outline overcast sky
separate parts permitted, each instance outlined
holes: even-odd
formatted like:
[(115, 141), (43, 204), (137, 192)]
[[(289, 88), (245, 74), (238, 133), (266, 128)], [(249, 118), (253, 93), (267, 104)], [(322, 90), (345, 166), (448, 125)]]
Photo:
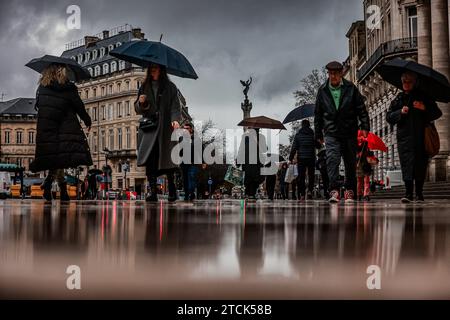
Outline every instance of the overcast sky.
[[(363, 17), (362, 0), (317, 0), (313, 1), (293, 0), (169, 0), (158, 1), (153, 0), (39, 1), (0, 1), (0, 94), (5, 92), (7, 100), (17, 97), (34, 97), (38, 75), (23, 65), (31, 59), (46, 53), (60, 55), (66, 43), (127, 23), (135, 27), (141, 27), (149, 40), (157, 40), (162, 32), (165, 43), (183, 52), (193, 65), (200, 78), (196, 81), (171, 77), (186, 98), (192, 115), (198, 120), (211, 118), (220, 128), (233, 128), (242, 118), (240, 104), (243, 99), (242, 87), (239, 81), (253, 75), (254, 81), (249, 93), (253, 105), (252, 116), (264, 115), (282, 120), (295, 104), (293, 93), (302, 78), (313, 69), (322, 67), (331, 60), (344, 61), (348, 55), (348, 43), (345, 35), (352, 22)], [(81, 9), (81, 30), (70, 30), (66, 29), (67, 7), (71, 4), (77, 4)]]

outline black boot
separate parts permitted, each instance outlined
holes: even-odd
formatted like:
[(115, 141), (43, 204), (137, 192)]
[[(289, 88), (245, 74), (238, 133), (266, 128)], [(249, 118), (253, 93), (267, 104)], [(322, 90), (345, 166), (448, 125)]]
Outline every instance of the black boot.
[(401, 200), (402, 203), (410, 203), (414, 201), (413, 197), (414, 185), (413, 181), (405, 181), (405, 187), (406, 191), (405, 195)]
[(415, 181), (416, 197), (416, 202), (421, 203), (425, 201), (424, 197), (423, 192), (424, 181), (418, 180)]
[(65, 182), (63, 182), (58, 184), (60, 189), (60, 201), (63, 202), (69, 202), (70, 200), (70, 198), (67, 192), (67, 183)]
[(158, 201), (157, 194), (157, 184), (156, 177), (148, 177), (148, 179), (150, 186), (150, 195), (146, 197), (146, 202), (156, 202)]
[(41, 187), (44, 191), (43, 193), (43, 197), (46, 201), (47, 202), (51, 202), (52, 200), (52, 195), (51, 191), (52, 187), (52, 182), (53, 178), (51, 176), (47, 176), (43, 183)]
[(169, 192), (168, 201), (171, 202), (175, 202), (177, 198), (176, 195), (176, 187), (174, 182), (173, 173), (171, 178), (168, 177), (168, 186)]

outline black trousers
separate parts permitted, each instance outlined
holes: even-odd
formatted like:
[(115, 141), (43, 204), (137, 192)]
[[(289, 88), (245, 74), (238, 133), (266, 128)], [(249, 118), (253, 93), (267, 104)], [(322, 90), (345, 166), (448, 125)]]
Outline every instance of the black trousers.
[(297, 180), (298, 188), (298, 192), (300, 196), (305, 196), (306, 194), (306, 185), (305, 181), (306, 177), (306, 172), (308, 172), (308, 191), (312, 193), (314, 189), (315, 179), (315, 159), (309, 159), (303, 160), (299, 159), (298, 162), (298, 175)]
[(149, 182), (150, 187), (152, 195), (156, 191), (157, 185), (157, 177), (163, 175), (167, 175), (168, 184), (169, 198), (175, 198), (176, 196), (175, 176), (176, 169), (170, 169), (162, 170), (158, 169), (159, 157), (159, 147), (157, 143), (152, 150), (146, 163), (146, 175)]
[(268, 197), (271, 201), (272, 200), (274, 199), (274, 195), (276, 182), (276, 175), (269, 175), (271, 176), (266, 176), (266, 186)]

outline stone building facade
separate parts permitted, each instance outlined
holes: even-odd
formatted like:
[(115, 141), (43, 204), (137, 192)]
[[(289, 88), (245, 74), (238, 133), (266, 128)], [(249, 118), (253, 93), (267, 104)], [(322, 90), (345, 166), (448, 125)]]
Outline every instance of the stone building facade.
[(29, 173), (29, 164), (34, 159), (36, 134), (37, 112), (34, 108), (35, 106), (35, 98), (18, 98), (4, 102), (0, 102), (0, 163), (7, 163), (16, 164), (25, 168), (27, 176)]
[[(450, 51), (449, 30), (450, 2), (447, 0), (420, 0), (417, 5), (418, 25), (418, 57), (419, 63), (429, 66), (442, 73), (449, 78), (450, 72)], [(436, 126), (440, 136), (441, 142), (441, 149), (440, 154), (433, 159), (430, 169), (430, 179), (437, 181), (450, 181), (450, 114), (449, 105), (440, 103), (439, 106), (443, 113), (442, 117), (436, 121)]]
[[(431, 67), (449, 77), (450, 73), (450, 52), (449, 29), (450, 1), (444, 0), (364, 0), (365, 19), (362, 25), (360, 21), (353, 23), (347, 34), (349, 41), (349, 58), (345, 61), (346, 71), (346, 78), (355, 82), (359, 87), (362, 93), (366, 97), (373, 132), (383, 138), (390, 150), (386, 153), (376, 152), (381, 162), (375, 173), (375, 179), (383, 180), (387, 171), (399, 169), (399, 162), (395, 132), (395, 128), (391, 128), (386, 121), (386, 112), (392, 100), (399, 91), (383, 81), (375, 71), (376, 67), (389, 60), (398, 57), (414, 60)], [(441, 153), (431, 161), (428, 177), (430, 181), (450, 181), (450, 114), (449, 105), (440, 103), (440, 107), (443, 112), (443, 117), (435, 122), (439, 132), (441, 141)], [(373, 20), (375, 9), (379, 8), (379, 19)], [(359, 52), (365, 52), (362, 64)]]
[[(381, 79), (375, 69), (380, 65), (391, 59), (398, 57), (418, 61), (418, 40), (417, 1), (411, 0), (364, 0), (364, 7), (365, 16), (363, 21), (358, 21), (352, 24), (347, 34), (350, 52), (346, 64), (346, 77), (357, 84), (361, 92), (365, 96), (371, 123), (371, 130), (384, 140), (389, 149), (387, 153), (375, 152), (380, 162), (373, 175), (376, 180), (384, 180), (387, 170), (400, 170), (395, 129), (390, 127), (386, 120), (386, 114), (391, 102), (398, 92), (398, 90)], [(378, 14), (379, 19), (373, 20), (374, 14)], [(379, 12), (373, 11), (375, 7)]]

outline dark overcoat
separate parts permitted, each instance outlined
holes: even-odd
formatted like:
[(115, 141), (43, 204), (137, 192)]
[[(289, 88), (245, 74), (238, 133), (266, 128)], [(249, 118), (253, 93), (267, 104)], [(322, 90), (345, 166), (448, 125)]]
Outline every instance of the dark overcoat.
[[(159, 114), (157, 128), (150, 131), (138, 130), (138, 147), (137, 166), (146, 166), (152, 151), (157, 145), (159, 149), (159, 157), (157, 166), (151, 166), (163, 170), (173, 169), (177, 167), (173, 162), (171, 157), (172, 149), (179, 142), (171, 140), (173, 130), (171, 124), (174, 121), (181, 122), (181, 107), (177, 87), (171, 81), (164, 85), (159, 85), (156, 98), (150, 85), (147, 86), (143, 85), (139, 90), (138, 97), (134, 104), (136, 113), (146, 117), (152, 117), (156, 114)], [(139, 95), (146, 94), (148, 102), (143, 104), (139, 103)]]
[[(424, 138), (425, 126), (429, 123), (441, 117), (442, 113), (435, 102), (423, 94), (416, 90), (409, 94), (401, 93), (393, 100), (387, 113), (387, 122), (397, 126), (397, 139), (398, 149), (403, 179), (404, 181), (419, 180), (425, 180), (426, 172), (429, 158), (425, 151)], [(420, 110), (413, 107), (413, 101), (422, 101), (426, 107), (425, 111)], [(408, 106), (409, 110), (408, 114), (402, 115), (401, 111), (404, 106)]]
[(34, 172), (55, 169), (75, 168), (79, 166), (92, 166), (92, 160), (89, 147), (86, 136), (80, 124), (78, 117), (82, 119), (85, 125), (91, 127), (91, 119), (86, 111), (83, 103), (79, 96), (77, 88), (74, 84), (69, 82), (69, 83), (62, 85), (55, 83), (48, 86), (39, 86), (36, 95), (36, 108), (38, 111), (35, 158), (30, 165), (30, 170)]

